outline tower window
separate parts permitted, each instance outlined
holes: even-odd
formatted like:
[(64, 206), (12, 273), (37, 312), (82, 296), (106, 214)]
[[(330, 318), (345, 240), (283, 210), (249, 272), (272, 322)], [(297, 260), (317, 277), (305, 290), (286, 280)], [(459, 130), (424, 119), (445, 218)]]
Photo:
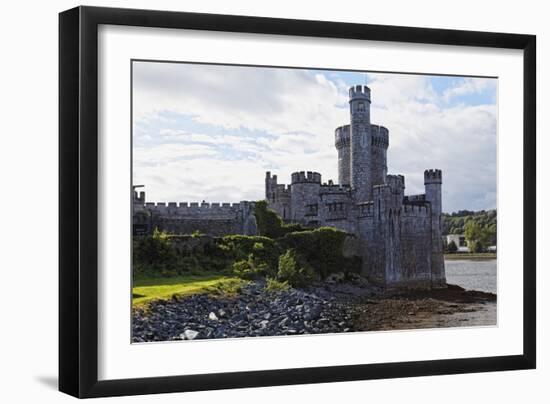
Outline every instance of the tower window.
[(358, 105), (358, 111), (360, 112), (364, 112), (365, 110), (365, 103), (363, 102), (359, 102)]

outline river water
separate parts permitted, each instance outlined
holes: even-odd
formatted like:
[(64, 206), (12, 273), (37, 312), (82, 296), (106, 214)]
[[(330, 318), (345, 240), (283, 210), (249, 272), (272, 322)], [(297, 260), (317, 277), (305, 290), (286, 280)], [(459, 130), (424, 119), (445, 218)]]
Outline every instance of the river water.
[(446, 279), (448, 284), (454, 284), (462, 287), (468, 290), (475, 290), (494, 293), (497, 293), (497, 260), (482, 260), (478, 261), (472, 260), (446, 260), (445, 265)]
[[(497, 260), (445, 260), (446, 279), (448, 284), (454, 284), (462, 287), (467, 290), (475, 290), (493, 293), (497, 294)], [(469, 313), (458, 313), (448, 316), (443, 316), (438, 319), (439, 325), (443, 325), (448, 327), (463, 326), (486, 326), (497, 325), (497, 303), (489, 302), (478, 306), (476, 311)]]

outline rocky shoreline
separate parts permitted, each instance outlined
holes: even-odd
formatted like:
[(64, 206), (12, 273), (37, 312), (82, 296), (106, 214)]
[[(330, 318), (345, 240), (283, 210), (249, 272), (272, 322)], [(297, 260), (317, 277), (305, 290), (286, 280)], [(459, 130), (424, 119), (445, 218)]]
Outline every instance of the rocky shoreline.
[[(466, 321), (454, 321), (444, 318), (465, 315), (485, 310), (487, 305), (496, 302), (496, 295), (482, 292), (467, 291), (457, 286), (450, 285), (447, 289), (428, 291), (388, 292), (372, 286), (362, 279), (345, 281), (336, 277), (326, 282), (313, 285), (305, 289), (290, 289), (285, 291), (269, 292), (265, 290), (265, 281), (260, 280), (249, 283), (235, 296), (201, 294), (155, 302), (133, 310), (132, 339), (135, 343), (155, 341), (162, 341), (313, 334), (360, 331), (436, 327), (468, 325)], [(486, 318), (484, 322), (492, 322), (491, 318)]]

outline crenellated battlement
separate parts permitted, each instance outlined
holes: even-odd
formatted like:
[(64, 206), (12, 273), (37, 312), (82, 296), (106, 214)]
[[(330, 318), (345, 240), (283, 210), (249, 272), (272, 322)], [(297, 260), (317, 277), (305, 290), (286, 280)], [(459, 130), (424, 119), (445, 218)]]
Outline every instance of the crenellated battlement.
[(387, 149), (389, 146), (389, 133), (388, 129), (383, 126), (375, 125), (376, 124), (371, 124), (372, 145), (375, 146), (385, 148)]
[(363, 99), (369, 102), (370, 102), (371, 98), (371, 91), (369, 87), (365, 85), (357, 85), (355, 86), (350, 88), (349, 91), (349, 95), (350, 101), (357, 99)]
[(277, 184), (275, 190), (278, 195), (282, 195), (286, 194), (290, 195), (291, 190), (291, 186), (290, 185), (282, 184)]
[(302, 183), (316, 183), (321, 184), (321, 174), (317, 172), (306, 171), (302, 171), (298, 172), (295, 172), (291, 174), (291, 184)]
[(351, 146), (350, 145), (350, 125), (344, 125), (335, 129), (335, 147), (338, 149)]
[(144, 208), (150, 211), (159, 213), (179, 215), (202, 213), (208, 214), (215, 213), (233, 213), (244, 209), (251, 204), (251, 202), (243, 201), (238, 203), (232, 203), (226, 202), (220, 203), (216, 202), (210, 203), (204, 202), (200, 203), (196, 202), (167, 202), (147, 202), (144, 204)]
[(432, 183), (436, 183), (441, 184), (442, 182), (442, 171), (439, 169), (426, 169), (424, 173), (424, 183), (427, 184)]

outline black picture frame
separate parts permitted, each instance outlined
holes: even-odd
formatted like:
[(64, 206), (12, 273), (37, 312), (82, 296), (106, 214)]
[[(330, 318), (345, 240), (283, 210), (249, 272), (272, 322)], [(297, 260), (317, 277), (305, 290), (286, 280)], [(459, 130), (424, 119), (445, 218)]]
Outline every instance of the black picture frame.
[[(109, 8), (77, 7), (59, 14), (59, 355), (59, 387), (61, 391), (79, 398), (299, 384), (510, 370), (536, 368), (536, 151), (536, 37), (532, 35), (463, 31), (271, 18)], [(523, 140), (524, 144), (523, 167), (523, 252), (523, 351), (521, 355), (423, 361), (289, 369), (98, 381), (98, 174), (98, 28), (99, 24), (301, 36), (447, 45), (518, 49), (523, 51), (524, 70), (523, 85)]]

